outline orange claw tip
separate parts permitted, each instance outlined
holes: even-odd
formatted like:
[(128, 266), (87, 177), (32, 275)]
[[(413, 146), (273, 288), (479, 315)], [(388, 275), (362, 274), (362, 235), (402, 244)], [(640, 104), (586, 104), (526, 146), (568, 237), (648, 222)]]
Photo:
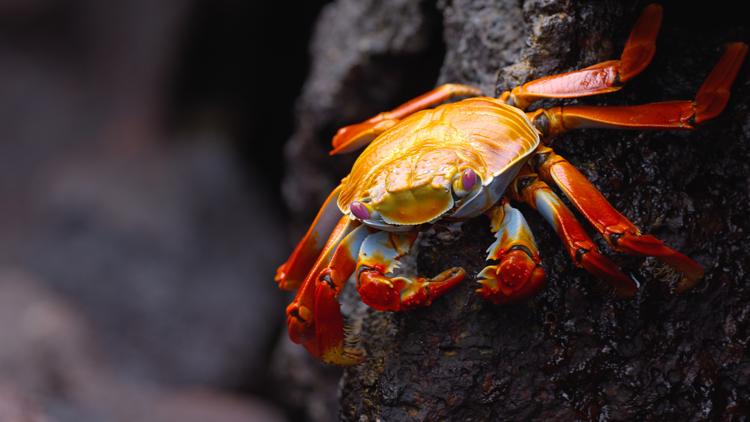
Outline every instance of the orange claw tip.
[(706, 79), (696, 95), (695, 102), (696, 113), (695, 118), (695, 122), (699, 124), (715, 117), (723, 111), (728, 101), (730, 94), (729, 90), (735, 79), (745, 59), (748, 49), (747, 43), (739, 42), (733, 42), (725, 45), (725, 49), (723, 54)]
[(455, 286), (454, 285), (459, 282), (462, 281), (466, 274), (465, 270), (460, 267), (452, 267), (442, 272), (429, 280), (429, 285), (433, 291), (436, 288), (442, 288)]
[(347, 126), (338, 130), (332, 141), (333, 148), (328, 155), (334, 155), (342, 153), (351, 152), (366, 145), (376, 138), (381, 133), (398, 123), (398, 119), (387, 119), (378, 116), (368, 121)]
[(665, 259), (661, 260), (679, 271), (682, 275), (676, 285), (676, 292), (681, 293), (692, 288), (696, 284), (704, 277), (705, 268), (693, 260), (681, 254), (677, 253), (678, 256), (672, 257), (675, 261), (670, 262)]
[(312, 314), (311, 310), (304, 306), (300, 306), (293, 302), (287, 308), (287, 322), (289, 338), (295, 343), (300, 344), (308, 340), (314, 336), (314, 333), (312, 321)]
[(285, 263), (277, 267), (276, 273), (274, 279), (277, 282), (281, 283), (286, 275), (286, 272), (287, 264)]
[(729, 50), (739, 58), (739, 60), (743, 60), (748, 51), (748, 44), (744, 42), (730, 42), (725, 45), (725, 50)]
[(619, 268), (610, 260), (596, 251), (590, 250), (582, 254), (580, 260), (580, 265), (586, 270), (598, 278), (602, 279), (611, 285), (614, 289), (617, 296), (625, 298), (633, 297), (637, 292), (639, 287), (638, 283), (621, 272)]
[(287, 278), (288, 274), (288, 263), (285, 262), (277, 268), (276, 273), (274, 279), (277, 283), (278, 287), (283, 290), (293, 290), (299, 287), (299, 283), (294, 283), (290, 282)]
[(704, 270), (703, 266), (685, 255), (668, 247), (660, 240), (650, 235), (643, 235), (635, 236), (626, 234), (619, 238), (616, 243), (616, 247), (630, 253), (635, 253), (647, 256), (653, 256), (682, 274), (681, 280), (677, 283), (677, 292), (682, 292), (694, 286), (704, 276)]
[(693, 279), (688, 277), (682, 277), (678, 282), (675, 289), (676, 293), (682, 293), (689, 290), (697, 284), (702, 278), (702, 277), (697, 278)]

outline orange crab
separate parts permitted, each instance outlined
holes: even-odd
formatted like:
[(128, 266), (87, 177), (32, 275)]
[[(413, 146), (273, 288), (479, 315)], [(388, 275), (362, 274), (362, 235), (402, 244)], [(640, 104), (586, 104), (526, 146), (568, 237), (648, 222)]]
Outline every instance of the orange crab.
[[(575, 265), (610, 283), (620, 296), (632, 296), (639, 286), (600, 252), (587, 233), (549, 185), (557, 186), (614, 250), (628, 254), (656, 257), (682, 274), (676, 290), (687, 290), (703, 277), (703, 266), (640, 230), (614, 208), (584, 176), (546, 144), (555, 135), (578, 128), (690, 129), (718, 115), (727, 104), (730, 88), (749, 49), (745, 43), (730, 43), (693, 100), (610, 107), (575, 105), (524, 112), (535, 100), (547, 98), (573, 98), (614, 92), (645, 69), (653, 57), (662, 14), (660, 5), (649, 5), (636, 23), (619, 60), (602, 62), (581, 70), (537, 79), (494, 98), (486, 97), (476, 88), (454, 84), (443, 85), (388, 112), (340, 129), (334, 138), (332, 155), (365, 147), (351, 171), (331, 193), (304, 238), (277, 272), (276, 279), (281, 289), (300, 289), (287, 309), (289, 338), (302, 345), (314, 356), (331, 364), (350, 365), (362, 361), (363, 353), (347, 336), (337, 297), (351, 277), (364, 303), (379, 311), (401, 311), (427, 305), (462, 281), (466, 274), (462, 268), (450, 268), (429, 279), (412, 273), (407, 258), (421, 227), (439, 220), (462, 220), (488, 214), (496, 240), (488, 249), (488, 264), (478, 275), (478, 294), (496, 304), (523, 300), (545, 286), (545, 275), (534, 238), (522, 214), (510, 204), (517, 201), (537, 210), (556, 230)], [(437, 105), (453, 97), (473, 97), (449, 104)]]

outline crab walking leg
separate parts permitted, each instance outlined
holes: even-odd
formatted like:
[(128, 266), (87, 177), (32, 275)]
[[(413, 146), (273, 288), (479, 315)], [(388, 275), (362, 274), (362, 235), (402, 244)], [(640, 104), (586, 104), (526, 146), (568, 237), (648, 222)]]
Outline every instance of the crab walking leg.
[(361, 223), (343, 216), (339, 220), (323, 248), (318, 258), (312, 267), (293, 300), (286, 309), (287, 317), (288, 333), (291, 340), (296, 343), (303, 343), (313, 338), (315, 333), (315, 320), (314, 315), (315, 309), (317, 281), (321, 273), (329, 264), (339, 243), (355, 228)]
[(523, 170), (522, 175), (518, 176), (514, 182), (512, 188), (513, 199), (526, 203), (538, 211), (557, 232), (575, 265), (608, 282), (620, 296), (630, 296), (634, 295), (638, 287), (636, 283), (621, 272), (615, 264), (600, 253), (597, 247), (571, 212), (547, 184), (538, 179), (537, 175)]
[(446, 270), (432, 278), (416, 277), (404, 274), (394, 275), (395, 270), (405, 270), (402, 260), (409, 252), (417, 237), (417, 233), (400, 233), (376, 232), (366, 238), (361, 247), (358, 260), (357, 274), (357, 289), (363, 301), (372, 308), (382, 311), (400, 311), (412, 309), (417, 307), (430, 305), (433, 300), (446, 292), (463, 280), (465, 272), (462, 268), (454, 267)]
[(662, 129), (694, 129), (696, 124), (700, 124), (715, 117), (721, 113), (727, 104), (730, 94), (730, 89), (746, 56), (749, 47), (745, 44), (737, 42), (728, 44), (721, 58), (707, 78), (692, 101), (670, 101), (631, 106), (592, 106), (578, 105), (552, 108), (545, 110), (537, 110), (528, 114), (533, 123), (543, 131), (546, 136), (552, 136), (570, 130), (580, 128)]
[(616, 210), (596, 188), (569, 162), (549, 148), (541, 147), (538, 151), (539, 160), (531, 160), (537, 163), (537, 170), (542, 179), (559, 187), (567, 197), (616, 251), (624, 253), (655, 257), (681, 272), (684, 276), (676, 288), (679, 292), (691, 287), (702, 278), (704, 270), (701, 265), (684, 255), (664, 245), (662, 241), (651, 235), (643, 235), (636, 226)]
[(332, 140), (333, 150), (329, 153), (333, 155), (353, 151), (366, 145), (386, 130), (398, 123), (403, 118), (418, 111), (434, 106), (452, 98), (462, 96), (482, 96), (481, 91), (477, 88), (465, 85), (455, 84), (444, 84), (399, 106), (391, 111), (381, 113), (363, 122), (340, 128)]
[(341, 217), (341, 213), (336, 203), (342, 186), (338, 186), (331, 193), (325, 201), (312, 224), (303, 238), (296, 247), (286, 262), (278, 267), (275, 278), (280, 288), (286, 290), (295, 290), (300, 286), (323, 249), (328, 237)]
[(541, 266), (538, 250), (532, 233), (521, 212), (511, 206), (504, 199), (501, 204), (495, 206), (487, 212), (491, 222), (491, 229), (495, 234), (496, 240), (488, 249), (487, 261), (497, 261), (497, 264), (486, 266), (477, 276), (482, 287), (476, 292), (486, 299), (496, 304), (507, 303), (525, 299), (536, 293), (546, 285), (546, 279), (545, 272)]
[(361, 362), (364, 357), (364, 352), (357, 346), (358, 340), (348, 335), (340, 309), (338, 297), (343, 287), (354, 271), (357, 264), (357, 258), (360, 247), (365, 238), (370, 234), (366, 226), (360, 225), (343, 238), (336, 248), (330, 261), (324, 269), (320, 271), (316, 280), (315, 294), (314, 317), (315, 337), (305, 342), (304, 346), (314, 356), (327, 363), (345, 366), (351, 365)]
[(656, 4), (651, 4), (645, 8), (632, 30), (619, 60), (606, 61), (583, 69), (566, 73), (544, 77), (527, 83), (503, 94), (500, 98), (517, 107), (524, 109), (536, 100), (544, 98), (572, 98), (609, 93), (621, 89), (623, 84), (644, 70), (652, 60), (656, 47), (655, 42), (660, 28), (662, 17), (662, 7)]

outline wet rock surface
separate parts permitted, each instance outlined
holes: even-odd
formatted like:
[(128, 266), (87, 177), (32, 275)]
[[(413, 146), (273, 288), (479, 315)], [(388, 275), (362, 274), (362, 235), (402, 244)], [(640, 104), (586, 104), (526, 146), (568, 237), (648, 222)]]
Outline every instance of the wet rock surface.
[[(345, 420), (468, 420), (547, 419), (628, 420), (645, 418), (695, 420), (750, 416), (750, 360), (746, 344), (750, 336), (750, 290), (747, 286), (747, 267), (750, 257), (748, 230), (750, 134), (750, 67), (746, 63), (738, 77), (726, 112), (694, 132), (580, 131), (556, 138), (554, 148), (583, 172), (621, 212), (643, 229), (706, 266), (706, 278), (690, 292), (677, 296), (670, 285), (672, 274), (656, 261), (611, 254), (612, 258), (641, 282), (641, 289), (633, 300), (616, 300), (599, 281), (573, 266), (553, 231), (530, 209), (521, 207), (538, 239), (549, 286), (530, 302), (509, 306), (493, 306), (474, 295), (474, 276), (484, 266), (485, 248), (492, 242), (486, 218), (466, 222), (456, 236), (438, 236), (420, 250), (419, 269), (428, 276), (452, 265), (464, 266), (469, 275), (466, 282), (427, 308), (400, 314), (364, 312), (362, 342), (369, 355), (366, 363), (346, 370), (341, 385), (340, 416)], [(489, 95), (542, 75), (583, 67), (616, 57), (644, 3), (624, 6), (615, 2), (522, 1), (439, 1), (445, 39), (445, 55), (438, 81), (476, 84)], [(288, 152), (289, 160), (325, 177), (302, 179), (296, 170), (287, 176), (292, 208), (306, 222), (315, 208), (295, 202), (299, 198), (318, 198), (346, 173), (349, 158), (321, 159), (342, 116), (356, 121), (398, 104), (405, 99), (396, 89), (371, 98), (342, 95), (352, 90), (353, 74), (373, 72), (373, 78), (389, 78), (383, 72), (356, 48), (339, 45), (328, 35), (336, 25), (347, 29), (347, 45), (369, 45), (375, 34), (348, 27), (352, 4), (342, 1), (332, 4), (320, 22), (312, 51), (318, 66), (340, 66), (322, 53), (331, 48), (339, 48), (339, 56), (354, 58), (343, 73), (312, 73), (300, 102), (299, 126)], [(747, 40), (748, 28), (735, 18), (731, 6), (689, 11), (676, 2), (665, 2), (665, 18), (653, 64), (619, 93), (579, 101), (588, 104), (636, 104), (658, 100), (692, 98), (727, 41)], [(387, 24), (414, 25), (422, 20), (402, 13), (391, 22), (380, 21), (379, 14), (356, 15), (389, 34)], [(422, 55), (425, 63), (435, 52), (424, 47), (408, 54)], [(400, 1), (384, 2), (383, 14), (398, 9)], [(311, 96), (310, 91), (326, 81), (325, 90)], [(398, 57), (404, 51), (394, 48), (384, 53)], [(343, 297), (348, 306), (357, 298)], [(437, 233), (449, 231), (437, 225)]]

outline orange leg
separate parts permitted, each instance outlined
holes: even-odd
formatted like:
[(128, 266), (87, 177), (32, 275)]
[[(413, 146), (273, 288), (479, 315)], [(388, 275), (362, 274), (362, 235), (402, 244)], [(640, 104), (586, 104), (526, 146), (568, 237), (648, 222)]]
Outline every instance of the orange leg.
[(328, 237), (341, 217), (341, 213), (337, 204), (338, 195), (342, 187), (338, 186), (327, 198), (304, 237), (298, 244), (286, 262), (278, 267), (275, 278), (280, 288), (286, 290), (296, 290), (307, 276), (324, 247)]
[(537, 100), (543, 98), (573, 98), (607, 93), (619, 90), (625, 82), (637, 75), (646, 68), (651, 61), (655, 51), (655, 44), (662, 18), (662, 9), (660, 5), (652, 4), (645, 8), (635, 25), (627, 41), (620, 59), (599, 63), (581, 70), (545, 77), (532, 81), (503, 94), (500, 98), (517, 107), (524, 109)]
[(522, 214), (503, 200), (501, 204), (497, 205), (487, 212), (491, 220), (491, 229), (495, 233), (496, 241), (489, 247), (487, 260), (497, 262), (484, 268), (477, 276), (482, 287), (476, 292), (486, 299), (496, 304), (516, 302), (528, 298), (544, 287), (546, 283), (545, 272), (541, 266), (538, 250), (532, 233)]
[(434, 106), (452, 98), (462, 96), (481, 96), (482, 92), (478, 88), (457, 84), (445, 84), (407, 102), (390, 111), (381, 113), (363, 122), (340, 128), (332, 140), (333, 150), (329, 153), (332, 155), (341, 153), (350, 152), (366, 145), (386, 130), (398, 123), (403, 118), (418, 111)]
[(401, 311), (430, 305), (433, 300), (457, 285), (465, 276), (465, 271), (461, 268), (455, 267), (444, 271), (433, 278), (415, 277), (408, 274), (396, 273), (406, 269), (403, 260), (408, 258), (408, 254), (417, 237), (416, 233), (399, 233), (377, 232), (366, 238), (361, 247), (358, 260), (357, 277), (357, 289), (363, 301), (372, 308), (382, 311)]
[(614, 249), (620, 252), (657, 258), (681, 272), (684, 276), (677, 287), (677, 291), (683, 291), (693, 286), (703, 275), (704, 271), (701, 265), (684, 255), (664, 245), (662, 241), (651, 235), (643, 235), (636, 226), (616, 210), (594, 186), (570, 163), (549, 148), (541, 147), (538, 152), (540, 159), (531, 161), (536, 163), (538, 171), (543, 180), (558, 186), (575, 206), (607, 241)]
[(749, 47), (743, 43), (735, 42), (727, 45), (724, 53), (707, 78), (692, 101), (671, 101), (632, 106), (589, 106), (581, 105), (557, 107), (546, 110), (537, 110), (528, 114), (534, 125), (548, 137), (570, 130), (580, 128), (668, 129), (693, 129), (694, 125), (702, 123), (715, 117), (723, 110), (728, 101), (731, 87), (744, 60)]
[(537, 210), (558, 233), (575, 265), (608, 282), (620, 296), (630, 296), (634, 295), (638, 287), (636, 283), (621, 272), (616, 265), (600, 253), (597, 247), (571, 212), (547, 184), (537, 178), (537, 175), (524, 169), (512, 184), (513, 199), (527, 204)]

